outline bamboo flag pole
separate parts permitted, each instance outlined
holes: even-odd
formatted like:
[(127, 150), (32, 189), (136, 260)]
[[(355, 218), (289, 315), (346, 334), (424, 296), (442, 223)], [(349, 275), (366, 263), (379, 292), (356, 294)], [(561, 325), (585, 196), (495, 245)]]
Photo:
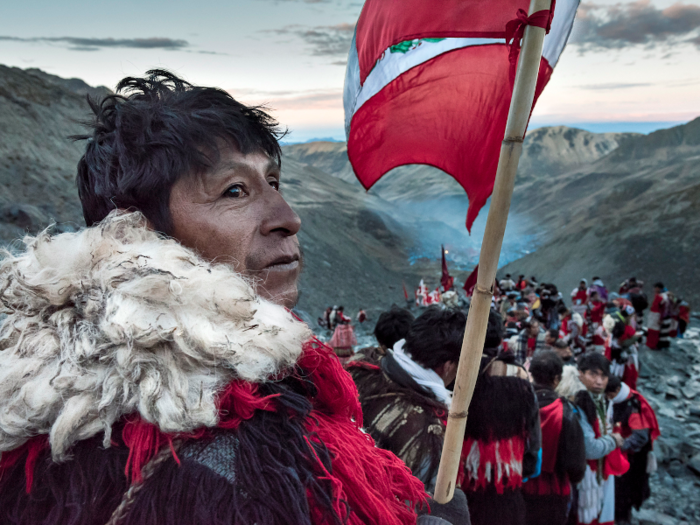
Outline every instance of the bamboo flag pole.
[[(522, 144), (533, 102), (546, 29), (528, 25), (525, 30), (519, 58), (504, 139), (502, 143), (496, 176), (480, 254), (478, 277), (471, 303), (464, 336), (451, 408), (448, 417), (446, 432), (435, 490), (434, 499), (441, 504), (449, 502), (453, 497), (463, 443), (469, 405), (473, 394), (482, 354), (497, 267), (508, 215), (517, 167), (522, 150)], [(531, 0), (528, 16), (540, 10), (550, 10), (551, 0)]]

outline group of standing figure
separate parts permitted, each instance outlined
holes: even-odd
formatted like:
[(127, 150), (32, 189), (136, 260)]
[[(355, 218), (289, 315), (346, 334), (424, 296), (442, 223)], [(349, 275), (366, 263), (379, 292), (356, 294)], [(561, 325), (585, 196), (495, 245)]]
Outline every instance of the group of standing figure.
[[(656, 467), (652, 444), (661, 433), (652, 407), (635, 388), (640, 367), (638, 345), (653, 343), (653, 327), (642, 327), (644, 304), (641, 283), (630, 278), (617, 293), (609, 293), (600, 279), (595, 277), (590, 288), (584, 280), (572, 293), (569, 306), (554, 285), (520, 278), (516, 284), (508, 275), (500, 281), (490, 314), (483, 354), (467, 422), (457, 482), (460, 491), (466, 495), (471, 524), (555, 525), (574, 524), (596, 525), (630, 523), (632, 508), (638, 508), (650, 496), (649, 475)], [(374, 332), (378, 345), (359, 350), (345, 365), (357, 385), (366, 428), (379, 447), (388, 449), (402, 459), (430, 492), (434, 489), (466, 321), (466, 312), (442, 306), (431, 306), (415, 318), (409, 310), (395, 307), (379, 316)], [(651, 308), (668, 300), (668, 292), (658, 282)]]

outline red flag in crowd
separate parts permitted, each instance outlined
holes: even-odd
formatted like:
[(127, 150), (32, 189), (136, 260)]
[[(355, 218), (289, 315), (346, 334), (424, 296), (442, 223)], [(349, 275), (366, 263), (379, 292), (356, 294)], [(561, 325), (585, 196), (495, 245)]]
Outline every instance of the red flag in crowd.
[(449, 275), (445, 254), (444, 246), (441, 246), (442, 252), (442, 271), (441, 284), (445, 293), (453, 287), (454, 278)]
[(409, 295), (404, 281), (403, 284), (403, 288), (405, 299), (408, 303), (409, 299)]
[(474, 289), (477, 283), (478, 273), (478, 263), (465, 282), (464, 287), (463, 287), (468, 297), (472, 297)]
[[(558, 0), (553, 20), (548, 12), (538, 12), (527, 18), (528, 0), (443, 0), (438, 4), (422, 0), (366, 0), (358, 22), (348, 61), (344, 90), (345, 124), (349, 159), (360, 182), (367, 190), (392, 168), (407, 164), (425, 164), (437, 167), (454, 177), (464, 188), (470, 198), (466, 224), (469, 229), (492, 191), (512, 93), (513, 74), (525, 21), (537, 26), (551, 28), (545, 40), (536, 92), (537, 98), (547, 83), (568, 38), (579, 0)], [(512, 46), (505, 43), (507, 38), (513, 41)]]

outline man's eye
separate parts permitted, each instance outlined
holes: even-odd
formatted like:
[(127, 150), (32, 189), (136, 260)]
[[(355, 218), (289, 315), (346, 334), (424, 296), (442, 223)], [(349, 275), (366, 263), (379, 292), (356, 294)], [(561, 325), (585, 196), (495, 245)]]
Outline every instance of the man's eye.
[(224, 197), (233, 198), (240, 198), (246, 195), (242, 185), (236, 184), (226, 189), (224, 193)]
[(270, 186), (274, 188), (277, 191), (279, 191), (280, 187), (280, 185), (279, 181), (275, 180), (270, 180), (272, 181), (269, 181)]

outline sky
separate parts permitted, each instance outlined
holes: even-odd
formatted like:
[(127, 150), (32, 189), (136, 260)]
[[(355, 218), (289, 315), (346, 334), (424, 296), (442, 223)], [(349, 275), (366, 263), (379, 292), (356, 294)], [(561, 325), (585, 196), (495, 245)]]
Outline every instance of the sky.
[[(137, 76), (152, 68), (167, 68), (193, 83), (221, 87), (248, 104), (266, 103), (275, 117), (291, 132), (286, 141), (291, 142), (322, 138), (344, 139), (342, 95), (346, 59), (355, 23), (362, 8), (362, 1), (346, 0), (122, 0), (118, 3), (99, 0), (24, 0), (20, 2), (4, 2), (0, 10), (0, 63), (21, 68), (38, 68), (63, 77), (78, 77), (93, 85), (115, 86), (123, 76)], [(700, 115), (700, 0), (680, 1), (666, 0), (582, 1), (570, 40), (533, 114), (531, 126), (569, 125), (597, 132), (635, 131), (644, 133), (686, 122)]]

